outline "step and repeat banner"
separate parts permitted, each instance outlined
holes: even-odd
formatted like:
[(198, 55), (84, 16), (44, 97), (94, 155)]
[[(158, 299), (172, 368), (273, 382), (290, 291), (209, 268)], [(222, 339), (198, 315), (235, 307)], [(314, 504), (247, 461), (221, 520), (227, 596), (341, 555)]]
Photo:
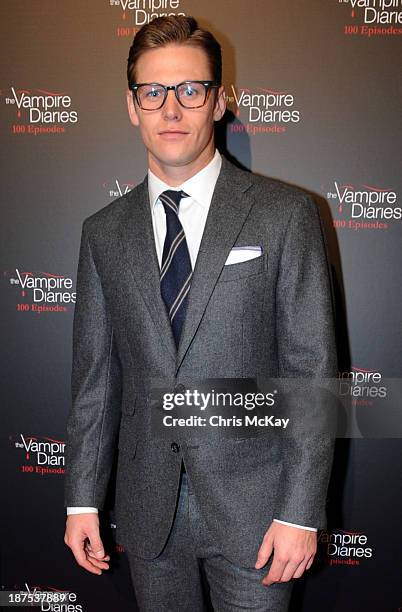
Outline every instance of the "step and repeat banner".
[(383, 427), (381, 399), (389, 393), (389, 381), (400, 378), (402, 361), (402, 294), (400, 269), (402, 250), (401, 104), (402, 0), (158, 0), (1, 0), (0, 110), (2, 143), (1, 278), (2, 412), (2, 589), (11, 591), (69, 593), (68, 606), (54, 603), (42, 609), (75, 612), (128, 612), (136, 609), (124, 548), (114, 538), (113, 490), (110, 486), (109, 510), (101, 515), (103, 535), (112, 558), (111, 569), (98, 577), (78, 567), (64, 541), (65, 510), (63, 506), (66, 424), (70, 403), (71, 339), (80, 233), (83, 219), (134, 187), (146, 174), (146, 155), (138, 132), (130, 125), (126, 107), (126, 59), (136, 29), (160, 14), (194, 15), (202, 25), (213, 31), (222, 44), (228, 111), (216, 134), (220, 150), (244, 168), (300, 186), (313, 194), (321, 213), (332, 271), (339, 355), (339, 377), (353, 381), (347, 387), (356, 414), (353, 435), (337, 440), (334, 466), (328, 496), (328, 528), (320, 533), (317, 558), (307, 577), (296, 582), (291, 610), (306, 612), (397, 612), (402, 610), (402, 445), (396, 420), (395, 428)]

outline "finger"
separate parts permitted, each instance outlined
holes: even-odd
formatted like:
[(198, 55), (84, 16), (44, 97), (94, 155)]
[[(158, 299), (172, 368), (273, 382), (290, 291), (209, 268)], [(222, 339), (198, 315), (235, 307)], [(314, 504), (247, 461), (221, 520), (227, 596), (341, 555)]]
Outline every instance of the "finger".
[(87, 559), (87, 557), (83, 547), (82, 548), (82, 543), (71, 543), (70, 546), (71, 549), (78, 565), (82, 567), (88, 571), (95, 574), (100, 575), (102, 572), (101, 568), (97, 567)]
[(103, 570), (108, 570), (109, 568), (109, 563), (105, 561), (102, 561), (92, 557), (93, 558), (87, 556), (87, 561), (91, 563), (93, 566)]
[(97, 528), (92, 530), (92, 529), (88, 530), (87, 536), (89, 541), (89, 545), (91, 548), (91, 553), (95, 558), (100, 560), (105, 557), (105, 553), (102, 541), (99, 535), (99, 529)]
[(285, 568), (281, 578), (281, 582), (288, 582), (293, 578), (297, 578), (301, 576), (304, 572), (307, 561), (308, 560), (303, 558), (301, 561), (295, 560), (297, 561), (289, 561)]
[(314, 553), (310, 558), (306, 566), (306, 570), (309, 570), (313, 563), (315, 557)]
[(87, 554), (86, 555), (86, 559), (90, 562), (95, 566), (102, 569), (109, 569), (109, 564), (107, 560), (100, 560), (94, 557)]
[(262, 583), (268, 586), (276, 582), (279, 582), (281, 578), (287, 563), (286, 560), (279, 559), (274, 554), (274, 558), (270, 569), (267, 575), (263, 578)]
[(88, 549), (89, 545), (85, 544), (84, 548), (86, 556), (86, 559), (90, 562), (96, 567), (100, 568), (101, 569), (109, 569), (109, 563), (107, 562), (110, 558), (109, 555), (105, 555), (103, 559), (98, 559), (94, 554), (89, 552)]
[(265, 535), (262, 543), (258, 551), (255, 566), (256, 569), (261, 569), (265, 565), (272, 554), (273, 550), (273, 542), (272, 537)]
[(293, 578), (300, 578), (306, 570), (308, 559), (307, 559), (299, 565), (295, 571), (293, 575)]
[(109, 561), (110, 559), (110, 555), (106, 554), (105, 554), (103, 558), (101, 559), (95, 555), (89, 542), (86, 542), (85, 547), (86, 553), (87, 551), (87, 556), (94, 559), (104, 561)]
[(92, 569), (105, 570), (109, 569), (109, 564), (105, 561), (96, 559), (95, 557), (89, 557), (89, 556), (84, 547), (83, 556), (79, 549), (75, 556), (79, 558), (79, 564), (88, 569), (88, 562)]
[(100, 563), (106, 563), (111, 560), (109, 555), (104, 555), (106, 556), (102, 559), (99, 559), (95, 556), (93, 554), (87, 553), (87, 558), (91, 560), (92, 561), (96, 561)]

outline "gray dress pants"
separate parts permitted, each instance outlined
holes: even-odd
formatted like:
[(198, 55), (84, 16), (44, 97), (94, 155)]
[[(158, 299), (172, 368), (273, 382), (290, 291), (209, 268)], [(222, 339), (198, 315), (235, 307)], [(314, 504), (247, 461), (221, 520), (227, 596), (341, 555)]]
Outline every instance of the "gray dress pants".
[(138, 605), (140, 612), (204, 612), (212, 609), (217, 612), (253, 611), (264, 612), (284, 612), (288, 609), (293, 583), (276, 583), (268, 587), (261, 584), (261, 579), (269, 572), (267, 566), (259, 570), (236, 566), (221, 555), (200, 513), (199, 507), (186, 472), (182, 470), (181, 483), (174, 522), (167, 543), (159, 556), (151, 560), (143, 559), (127, 551), (131, 575)]

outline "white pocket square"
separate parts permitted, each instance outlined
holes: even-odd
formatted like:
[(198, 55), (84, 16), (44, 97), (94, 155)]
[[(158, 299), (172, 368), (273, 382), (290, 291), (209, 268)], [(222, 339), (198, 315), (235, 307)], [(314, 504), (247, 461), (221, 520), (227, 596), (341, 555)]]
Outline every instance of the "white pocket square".
[(261, 246), (240, 246), (232, 248), (228, 257), (224, 265), (230, 265), (241, 262), (256, 258), (262, 255), (263, 250)]

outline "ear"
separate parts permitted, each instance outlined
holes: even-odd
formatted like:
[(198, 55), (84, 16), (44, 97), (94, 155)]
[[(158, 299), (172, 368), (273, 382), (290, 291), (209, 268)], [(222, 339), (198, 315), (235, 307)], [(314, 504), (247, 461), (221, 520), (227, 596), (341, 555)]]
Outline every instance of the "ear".
[(221, 85), (219, 88), (215, 103), (214, 112), (214, 121), (219, 121), (223, 116), (225, 112), (226, 108), (226, 96), (225, 92), (224, 85)]
[(138, 127), (139, 125), (139, 120), (136, 108), (136, 104), (134, 101), (134, 96), (132, 91), (128, 89), (127, 88), (126, 94), (127, 104), (129, 116), (131, 122), (134, 126)]

